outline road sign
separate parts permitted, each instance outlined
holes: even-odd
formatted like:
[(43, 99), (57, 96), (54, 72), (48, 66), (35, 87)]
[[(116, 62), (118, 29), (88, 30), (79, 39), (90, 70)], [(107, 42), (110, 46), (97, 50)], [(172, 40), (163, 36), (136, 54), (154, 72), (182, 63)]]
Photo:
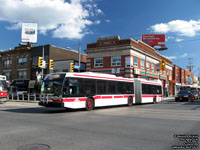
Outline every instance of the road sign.
[(79, 69), (81, 67), (79, 66), (74, 66), (74, 69)]

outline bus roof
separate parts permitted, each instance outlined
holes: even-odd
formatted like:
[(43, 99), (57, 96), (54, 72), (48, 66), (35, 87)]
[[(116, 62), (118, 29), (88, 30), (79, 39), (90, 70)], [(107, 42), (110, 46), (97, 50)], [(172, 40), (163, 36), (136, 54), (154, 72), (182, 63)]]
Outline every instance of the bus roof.
[(84, 78), (97, 79), (110, 80), (117, 81), (134, 82), (134, 80), (140, 80), (142, 84), (143, 83), (150, 84), (158, 85), (162, 85), (162, 82), (159, 80), (148, 80), (140, 78), (128, 78), (118, 77), (114, 75), (110, 74), (101, 73), (91, 72), (58, 72), (56, 73), (51, 73), (52, 75), (61, 74), (65, 74), (65, 77), (73, 77)]
[(114, 75), (106, 74), (102, 73), (86, 72), (79, 72), (81, 73), (77, 72), (69, 72), (71, 73), (66, 73), (66, 77), (73, 77), (86, 78), (99, 79), (110, 80), (121, 81), (134, 82), (134, 79), (129, 78), (117, 77)]
[(135, 78), (135, 80), (140, 80), (142, 84), (143, 83), (150, 84), (158, 85), (162, 85), (162, 81), (160, 80), (148, 80), (140, 78)]

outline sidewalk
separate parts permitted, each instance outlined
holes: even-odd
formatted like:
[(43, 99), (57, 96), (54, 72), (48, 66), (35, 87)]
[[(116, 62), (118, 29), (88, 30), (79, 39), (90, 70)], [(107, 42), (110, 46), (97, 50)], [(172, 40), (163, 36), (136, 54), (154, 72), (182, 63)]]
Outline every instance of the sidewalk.
[(168, 97), (163, 97), (164, 102), (166, 100), (175, 100), (175, 96), (170, 96)]
[(39, 107), (38, 102), (37, 100), (37, 102), (27, 101), (9, 101), (11, 100), (8, 101), (4, 103), (0, 104), (0, 108), (3, 107), (11, 107), (18, 106), (25, 107), (23, 106), (30, 107)]

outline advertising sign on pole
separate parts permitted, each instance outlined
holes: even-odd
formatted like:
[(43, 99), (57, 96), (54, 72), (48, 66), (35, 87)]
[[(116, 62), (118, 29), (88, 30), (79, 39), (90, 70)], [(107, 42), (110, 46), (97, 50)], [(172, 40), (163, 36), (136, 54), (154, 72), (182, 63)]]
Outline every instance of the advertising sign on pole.
[(153, 47), (160, 46), (161, 47), (165, 46), (165, 35), (163, 34), (142, 34), (142, 41), (147, 44)]
[(22, 42), (26, 43), (30, 42), (28, 43), (37, 43), (37, 23), (22, 23), (22, 27), (21, 40)]

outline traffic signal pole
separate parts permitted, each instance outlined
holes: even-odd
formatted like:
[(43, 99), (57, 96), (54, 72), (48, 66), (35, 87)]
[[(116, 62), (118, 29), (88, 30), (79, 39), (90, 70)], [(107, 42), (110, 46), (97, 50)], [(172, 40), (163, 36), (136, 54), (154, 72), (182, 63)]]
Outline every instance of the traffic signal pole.
[(81, 59), (80, 50), (81, 49), (80, 46), (80, 39), (79, 41), (78, 54), (78, 63), (79, 67), (78, 72), (80, 72), (80, 68), (81, 62), (80, 64)]
[[(44, 68), (42, 66), (42, 72), (41, 77), (43, 81)], [(42, 56), (43, 58), (43, 62), (44, 60), (44, 46), (43, 44)]]

